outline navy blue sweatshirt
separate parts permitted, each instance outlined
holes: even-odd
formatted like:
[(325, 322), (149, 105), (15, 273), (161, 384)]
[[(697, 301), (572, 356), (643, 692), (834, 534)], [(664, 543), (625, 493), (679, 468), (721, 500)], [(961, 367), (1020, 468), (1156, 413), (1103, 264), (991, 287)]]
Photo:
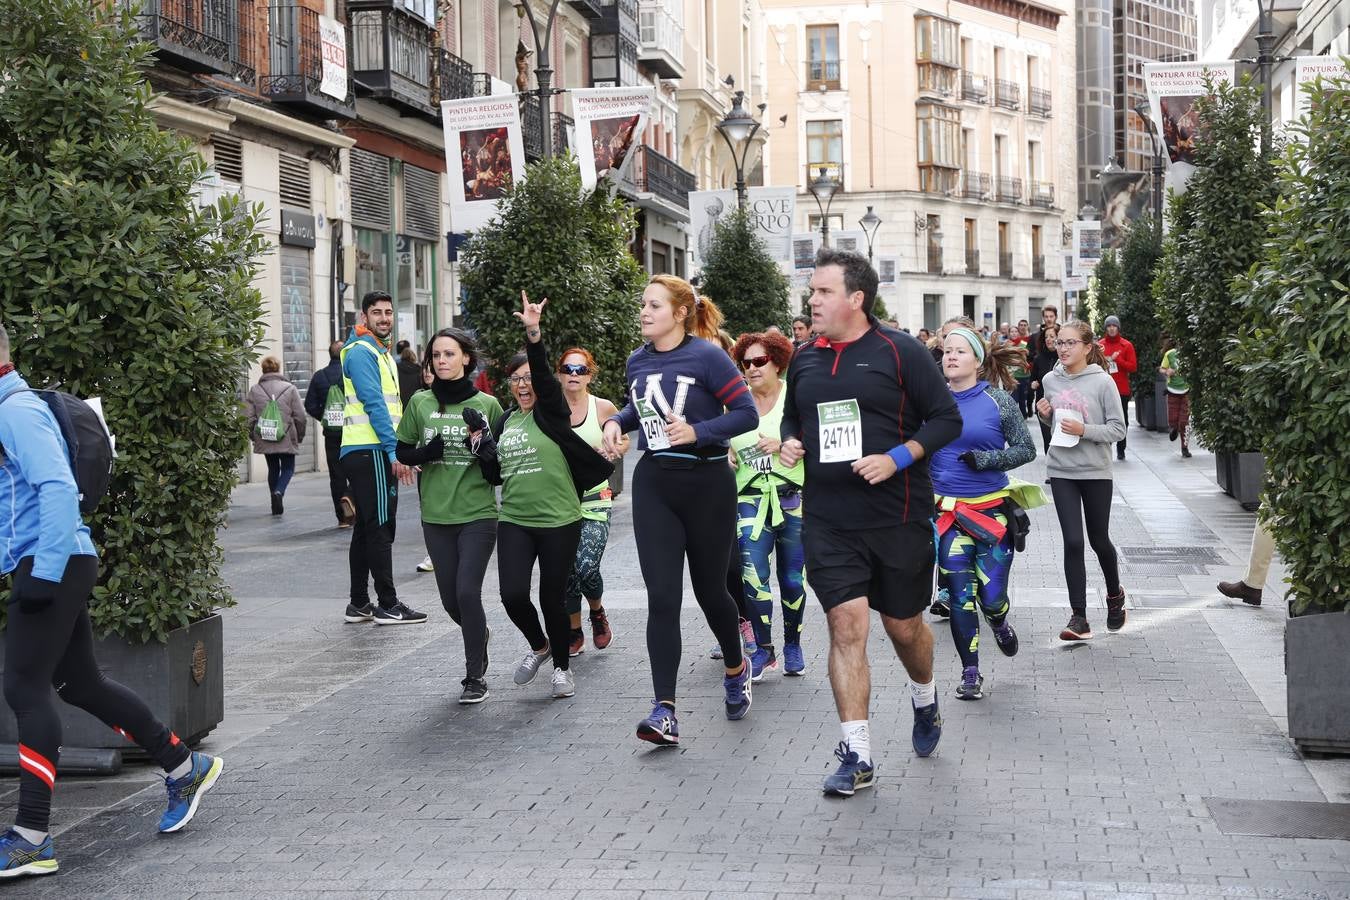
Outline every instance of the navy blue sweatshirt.
[[(634, 401), (640, 397), (650, 402), (661, 415), (673, 414), (693, 426), (697, 438), (695, 446), (671, 447), (674, 452), (692, 452), (696, 446), (704, 456), (726, 450), (732, 437), (757, 428), (759, 420), (758, 411), (740, 372), (727, 354), (717, 345), (693, 336), (687, 336), (680, 345), (670, 351), (658, 351), (648, 342), (630, 355), (625, 368), (630, 400), (614, 418), (627, 433), (638, 428), (639, 418)], [(648, 449), (645, 435), (640, 435), (639, 446), (644, 451)]]

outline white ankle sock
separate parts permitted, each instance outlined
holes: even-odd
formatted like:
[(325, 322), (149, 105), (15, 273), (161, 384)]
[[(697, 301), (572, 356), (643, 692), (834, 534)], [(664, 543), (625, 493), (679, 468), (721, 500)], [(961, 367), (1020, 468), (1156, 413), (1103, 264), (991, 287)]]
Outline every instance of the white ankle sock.
[(192, 770), (193, 762), (193, 758), (190, 753), (188, 758), (178, 766), (171, 770), (166, 771), (167, 776), (176, 780), (185, 776)]
[(931, 681), (926, 684), (920, 684), (911, 680), (910, 685), (911, 693), (915, 707), (922, 708), (931, 705), (936, 702), (936, 698), (935, 681)]
[(22, 827), (15, 825), (13, 830), (32, 844), (36, 845), (40, 845), (46, 837), (49, 832)]
[(861, 761), (865, 763), (871, 764), (870, 747), (870, 732), (868, 720), (860, 720), (841, 722), (841, 729), (844, 742), (852, 752), (856, 753)]

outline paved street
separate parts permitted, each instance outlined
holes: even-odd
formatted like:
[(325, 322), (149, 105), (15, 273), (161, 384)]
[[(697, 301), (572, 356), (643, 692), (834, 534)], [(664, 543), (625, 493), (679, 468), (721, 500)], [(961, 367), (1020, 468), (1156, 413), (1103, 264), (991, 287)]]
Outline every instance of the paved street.
[[(226, 612), (227, 720), (203, 748), (225, 756), (227, 772), (185, 834), (155, 835), (164, 792), (153, 771), (136, 765), (114, 780), (60, 782), (56, 818), (62, 875), (11, 891), (24, 897), (549, 897), (752, 898), (790, 895), (1009, 898), (1013, 899), (1182, 896), (1350, 897), (1350, 842), (1224, 834), (1205, 798), (1350, 802), (1350, 762), (1301, 760), (1283, 732), (1282, 607), (1273, 571), (1266, 606), (1256, 610), (1220, 598), (1213, 583), (1241, 572), (1254, 518), (1218, 492), (1207, 452), (1183, 462), (1165, 437), (1131, 429), (1129, 462), (1118, 465), (1113, 530), (1131, 603), (1126, 631), (1106, 636), (1101, 578), (1088, 559), (1098, 640), (1067, 650), (1052, 639), (1068, 616), (1053, 509), (1036, 510), (1030, 547), (1014, 566), (1013, 618), (1023, 642), (1016, 659), (986, 651), (987, 699), (961, 704), (951, 696), (960, 670), (945, 623), (938, 630), (938, 685), (947, 725), (938, 755), (919, 761), (910, 751), (907, 679), (874, 625), (873, 722), (879, 786), (848, 801), (823, 798), (819, 789), (839, 736), (825, 672), (823, 618), (811, 605), (806, 628), (807, 678), (767, 677), (745, 722), (724, 721), (718, 665), (706, 658), (712, 642), (691, 598), (685, 613), (679, 750), (655, 751), (632, 737), (651, 695), (642, 637), (645, 619), (627, 496), (621, 497), (605, 569), (615, 644), (574, 661), (579, 691), (573, 700), (550, 701), (546, 679), (518, 689), (509, 674), (524, 647), (497, 603), (495, 562), (485, 589), (493, 632), (490, 700), (478, 707), (457, 706), (463, 647), (435, 597), (433, 577), (413, 572), (423, 553), (414, 496), (404, 494), (395, 559), (402, 599), (433, 614), (426, 627), (343, 626), (348, 532), (332, 530), (324, 476), (297, 478), (280, 522), (267, 515), (265, 486), (241, 486), (222, 538), (239, 607)], [(1044, 478), (1040, 459), (1022, 477)]]

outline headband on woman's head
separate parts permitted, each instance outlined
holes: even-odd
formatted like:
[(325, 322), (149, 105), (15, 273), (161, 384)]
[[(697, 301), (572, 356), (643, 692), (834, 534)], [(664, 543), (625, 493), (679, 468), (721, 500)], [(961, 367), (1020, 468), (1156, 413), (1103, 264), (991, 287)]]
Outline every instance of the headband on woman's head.
[(955, 336), (960, 336), (968, 342), (977, 359), (978, 363), (983, 364), (985, 357), (985, 351), (982, 339), (973, 330), (963, 327), (958, 327), (949, 332), (948, 337)]

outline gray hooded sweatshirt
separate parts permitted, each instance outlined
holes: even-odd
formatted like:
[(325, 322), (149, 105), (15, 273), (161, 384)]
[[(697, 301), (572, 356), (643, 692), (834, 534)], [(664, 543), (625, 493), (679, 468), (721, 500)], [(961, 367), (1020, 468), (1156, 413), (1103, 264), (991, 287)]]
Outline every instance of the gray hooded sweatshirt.
[[(1113, 475), (1110, 446), (1125, 437), (1127, 425), (1123, 417), (1119, 394), (1113, 379), (1097, 364), (1089, 364), (1077, 374), (1069, 374), (1061, 364), (1056, 364), (1055, 368), (1042, 379), (1045, 397), (1053, 408), (1073, 409), (1081, 413), (1084, 424), (1084, 433), (1075, 447), (1050, 446), (1047, 456), (1047, 472), (1050, 477), (1078, 480), (1110, 480)], [(1053, 425), (1053, 418), (1040, 417), (1048, 425)]]

